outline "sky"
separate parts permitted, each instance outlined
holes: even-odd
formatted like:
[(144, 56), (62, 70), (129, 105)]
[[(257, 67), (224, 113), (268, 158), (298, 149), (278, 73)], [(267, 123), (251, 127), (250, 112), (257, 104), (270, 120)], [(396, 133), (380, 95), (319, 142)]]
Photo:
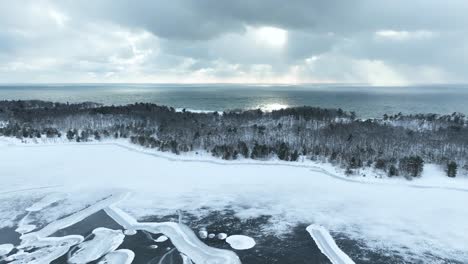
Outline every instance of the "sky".
[(170, 0), (60, 0), (13, 0), (0, 2), (0, 83), (105, 83), (109, 82), (126, 83), (362, 83), (373, 85), (400, 85), (468, 82), (468, 1), (464, 0), (339, 0)]

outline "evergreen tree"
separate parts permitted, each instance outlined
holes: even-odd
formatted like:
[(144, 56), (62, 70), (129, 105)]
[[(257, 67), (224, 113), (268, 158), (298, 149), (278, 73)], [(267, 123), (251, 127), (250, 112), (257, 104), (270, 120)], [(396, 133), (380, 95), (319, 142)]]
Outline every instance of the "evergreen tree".
[(457, 167), (458, 169), (457, 163), (453, 161), (452, 161), (447, 164), (447, 170), (446, 170), (448, 178), (449, 177), (456, 177), (457, 171)]

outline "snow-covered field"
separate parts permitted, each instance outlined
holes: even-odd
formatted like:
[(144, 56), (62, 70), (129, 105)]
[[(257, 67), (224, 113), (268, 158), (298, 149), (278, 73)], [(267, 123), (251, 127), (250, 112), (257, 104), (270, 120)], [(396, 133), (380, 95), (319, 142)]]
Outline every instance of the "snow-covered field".
[[(113, 194), (129, 193), (124, 200), (118, 202), (118, 208), (137, 219), (156, 214), (173, 213), (178, 209), (197, 214), (206, 214), (206, 208), (221, 210), (229, 206), (242, 220), (263, 215), (272, 215), (269, 225), (263, 232), (282, 235), (298, 224), (311, 224), (323, 226), (333, 234), (344, 234), (353, 239), (364, 241), (366, 246), (375, 250), (394, 250), (399, 254), (424, 261), (429, 255), (468, 263), (468, 182), (465, 178), (457, 179), (447, 179), (439, 169), (430, 167), (421, 179), (410, 181), (399, 179), (376, 179), (369, 175), (365, 178), (345, 178), (336, 174), (331, 167), (310, 162), (284, 163), (279, 161), (259, 162), (249, 160), (229, 162), (217, 160), (209, 157), (179, 156), (140, 149), (131, 145), (106, 143), (100, 144), (20, 144), (12, 140), (0, 142), (0, 227), (18, 226), (18, 220), (23, 218), (21, 226), (28, 227), (29, 221), (23, 217), (26, 212), (34, 212), (35, 222), (46, 224), (74, 213), (99, 202)], [(48, 206), (59, 200), (55, 206)]]

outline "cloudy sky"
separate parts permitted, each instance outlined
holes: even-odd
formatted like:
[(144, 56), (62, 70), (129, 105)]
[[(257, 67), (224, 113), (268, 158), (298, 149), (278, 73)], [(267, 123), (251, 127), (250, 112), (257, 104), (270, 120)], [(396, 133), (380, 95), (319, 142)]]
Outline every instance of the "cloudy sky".
[(468, 0), (356, 0), (352, 1), (342, 0), (225, 0), (97, 0), (60, 0), (13, 0), (0, 2), (0, 82), (122, 82), (243, 83), (322, 83), (326, 82), (384, 84), (451, 83), (468, 82)]

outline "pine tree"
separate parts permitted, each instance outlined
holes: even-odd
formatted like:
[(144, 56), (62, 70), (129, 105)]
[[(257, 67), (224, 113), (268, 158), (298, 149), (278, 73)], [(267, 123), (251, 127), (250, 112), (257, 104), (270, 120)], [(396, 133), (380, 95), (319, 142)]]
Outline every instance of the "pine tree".
[(452, 161), (447, 164), (447, 170), (446, 170), (448, 178), (449, 177), (456, 177), (457, 171), (458, 166), (457, 166), (456, 162)]

